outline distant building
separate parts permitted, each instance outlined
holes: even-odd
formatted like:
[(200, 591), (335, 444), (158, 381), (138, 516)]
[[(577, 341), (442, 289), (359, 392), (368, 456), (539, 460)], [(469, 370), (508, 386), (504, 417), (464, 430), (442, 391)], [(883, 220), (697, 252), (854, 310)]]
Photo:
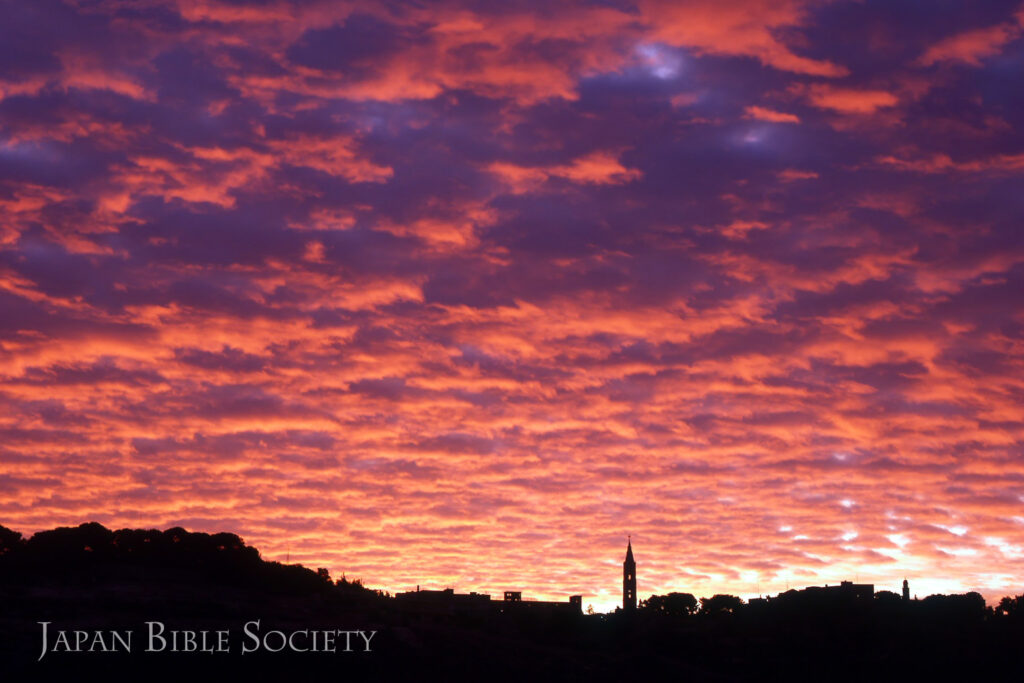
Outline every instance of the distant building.
[(636, 610), (637, 606), (636, 566), (631, 547), (631, 539), (628, 539), (627, 551), (623, 567), (623, 610), (626, 612), (632, 612)]
[(395, 598), (399, 605), (422, 612), (443, 613), (449, 614), (488, 610), (492, 603), (489, 595), (472, 592), (468, 594), (456, 594), (453, 589), (449, 588), (442, 590), (420, 590), (418, 586), (416, 591), (397, 593)]
[(842, 581), (839, 586), (826, 586), (827, 591), (847, 597), (871, 601), (874, 596), (874, 584), (857, 584), (847, 581)]
[(902, 586), (902, 598), (904, 602), (909, 602), (910, 598), (910, 593), (908, 580), (904, 578)]
[(551, 615), (559, 614), (582, 615), (582, 596), (571, 596), (568, 602), (530, 600), (523, 600), (521, 591), (504, 591), (504, 601), (493, 603), (499, 613), (514, 614)]
[(395, 595), (396, 602), (404, 608), (415, 612), (437, 614), (500, 613), (524, 613), (534, 615), (547, 615), (558, 614), (577, 615), (582, 614), (582, 596), (571, 596), (567, 602), (529, 600), (523, 600), (521, 591), (505, 591), (503, 601), (491, 600), (490, 595), (472, 592), (468, 594), (456, 594), (452, 588), (441, 590), (420, 590), (418, 586), (416, 591), (403, 592)]
[(870, 604), (874, 597), (874, 584), (856, 584), (849, 581), (842, 581), (839, 585), (813, 586), (798, 590), (790, 590), (780, 594), (774, 598), (769, 598), (767, 602), (771, 603), (777, 601), (803, 601), (826, 602), (830, 604), (838, 604), (859, 603)]

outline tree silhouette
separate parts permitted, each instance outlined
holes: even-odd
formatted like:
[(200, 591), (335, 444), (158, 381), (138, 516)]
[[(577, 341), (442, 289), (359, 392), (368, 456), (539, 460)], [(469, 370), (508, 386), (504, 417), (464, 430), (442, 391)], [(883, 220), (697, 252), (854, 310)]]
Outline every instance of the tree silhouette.
[(15, 551), (23, 545), (22, 534), (0, 525), (0, 555)]
[(883, 590), (881, 591), (877, 591), (874, 595), (874, 600), (876, 604), (890, 608), (897, 608), (903, 604), (903, 600), (901, 595), (891, 591)]
[(994, 610), (996, 615), (1008, 617), (1015, 619), (1024, 619), (1024, 595), (1012, 597), (1008, 596), (1002, 598)]
[(697, 612), (698, 602), (696, 597), (689, 593), (673, 592), (666, 595), (653, 595), (641, 603), (641, 609), (674, 617), (691, 616)]
[(733, 613), (737, 611), (742, 607), (743, 603), (742, 599), (736, 596), (724, 594), (717, 594), (709, 598), (700, 598), (700, 613), (706, 615), (712, 615), (726, 613)]

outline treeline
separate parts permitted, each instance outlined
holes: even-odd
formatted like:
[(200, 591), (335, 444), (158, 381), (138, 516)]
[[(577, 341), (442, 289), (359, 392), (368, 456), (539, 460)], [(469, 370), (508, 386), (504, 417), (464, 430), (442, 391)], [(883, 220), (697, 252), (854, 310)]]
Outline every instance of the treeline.
[(332, 580), (327, 569), (312, 570), (302, 566), (263, 561), (257, 548), (247, 545), (235, 534), (190, 532), (178, 527), (165, 530), (122, 529), (110, 530), (98, 523), (92, 522), (75, 527), (61, 527), (37, 533), (26, 539), (18, 532), (0, 525), (0, 581), (10, 584), (31, 581), (59, 580), (63, 583), (77, 583), (121, 577), (141, 578), (173, 575), (213, 584), (226, 583), (236, 586), (292, 595), (325, 592), (363, 598), (382, 597), (382, 593), (365, 588), (359, 581)]
[(659, 614), (671, 617), (682, 617), (735, 612), (743, 607), (743, 602), (741, 598), (732, 595), (718, 594), (711, 597), (698, 599), (690, 593), (674, 592), (664, 595), (653, 595), (640, 603), (639, 608), (642, 612)]
[(755, 600), (748, 603), (735, 595), (719, 594), (698, 599), (690, 593), (674, 592), (663, 595), (652, 595), (646, 600), (641, 601), (638, 608), (639, 614), (671, 619), (708, 618), (730, 615), (756, 616), (766, 614), (783, 614), (813, 616), (817, 614), (834, 614), (837, 610), (849, 612), (867, 611), (893, 615), (907, 615), (926, 619), (957, 620), (965, 623), (986, 620), (998, 622), (1024, 624), (1024, 595), (1003, 597), (997, 605), (988, 607), (982, 595), (976, 592), (948, 595), (930, 595), (920, 600), (903, 600), (901, 596), (890, 591), (878, 591), (870, 599), (812, 588), (804, 590), (791, 590), (772, 598)]

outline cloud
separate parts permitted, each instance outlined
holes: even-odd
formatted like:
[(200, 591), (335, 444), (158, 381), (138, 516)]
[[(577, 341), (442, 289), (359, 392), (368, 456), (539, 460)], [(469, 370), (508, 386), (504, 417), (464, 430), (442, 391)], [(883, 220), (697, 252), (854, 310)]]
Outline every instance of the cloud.
[(640, 170), (623, 166), (616, 154), (605, 151), (597, 151), (583, 157), (576, 158), (569, 164), (546, 167), (534, 168), (499, 162), (489, 165), (488, 170), (498, 176), (516, 192), (520, 193), (536, 188), (547, 180), (553, 178), (561, 178), (577, 184), (602, 185), (629, 183), (643, 176)]
[(654, 26), (655, 35), (666, 43), (691, 47), (705, 53), (753, 57), (770, 67), (792, 72), (817, 76), (832, 77), (845, 75), (848, 71), (842, 66), (826, 60), (817, 60), (801, 56), (777, 37), (781, 29), (801, 26), (806, 16), (805, 4), (800, 2), (762, 2), (758, 0), (731, 0), (724, 2), (671, 3), (660, 0), (647, 0), (638, 4), (641, 10)]
[(891, 156), (883, 156), (878, 159), (879, 163), (901, 170), (925, 173), (942, 173), (952, 171), (967, 172), (1002, 171), (1014, 173), (1024, 168), (1024, 154), (1006, 154), (998, 155), (988, 158), (957, 162), (945, 154), (939, 153), (926, 158), (908, 159)]
[(836, 87), (825, 84), (815, 84), (810, 86), (807, 92), (807, 98), (813, 106), (845, 114), (871, 114), (882, 108), (893, 107), (899, 103), (899, 98), (890, 92), (879, 90), (859, 89)]
[(928, 48), (917, 60), (922, 66), (929, 66), (943, 62), (960, 62), (976, 67), (981, 67), (983, 59), (1000, 54), (1004, 46), (1021, 35), (1024, 22), (1024, 11), (1018, 11), (1016, 21), (989, 27), (969, 30), (943, 39)]
[(745, 115), (750, 118), (767, 121), (775, 123), (799, 123), (800, 119), (795, 115), (774, 110), (760, 106), (752, 105), (745, 108)]

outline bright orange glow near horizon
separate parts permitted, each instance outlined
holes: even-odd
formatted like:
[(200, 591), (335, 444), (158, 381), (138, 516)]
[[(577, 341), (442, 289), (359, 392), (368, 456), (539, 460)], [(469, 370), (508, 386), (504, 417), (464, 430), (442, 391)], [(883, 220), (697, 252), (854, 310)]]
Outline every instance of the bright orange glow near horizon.
[(576, 593), (601, 612), (619, 604), (627, 533), (632, 535), (640, 598), (671, 591), (748, 596), (853, 579), (897, 592), (905, 576), (915, 594), (977, 590), (990, 601), (1024, 592), (1024, 98), (1024, 8), (1018, 3), (952, 3), (940, 12), (908, 0), (853, 2), (787, 0), (363, 3), (215, 0), (155, 0), (141, 4), (45, 0), (6, 7), (0, 42), (0, 524), (25, 533), (78, 523), (236, 532), (271, 560), (299, 562), (394, 592), (426, 587), (561, 599)]

